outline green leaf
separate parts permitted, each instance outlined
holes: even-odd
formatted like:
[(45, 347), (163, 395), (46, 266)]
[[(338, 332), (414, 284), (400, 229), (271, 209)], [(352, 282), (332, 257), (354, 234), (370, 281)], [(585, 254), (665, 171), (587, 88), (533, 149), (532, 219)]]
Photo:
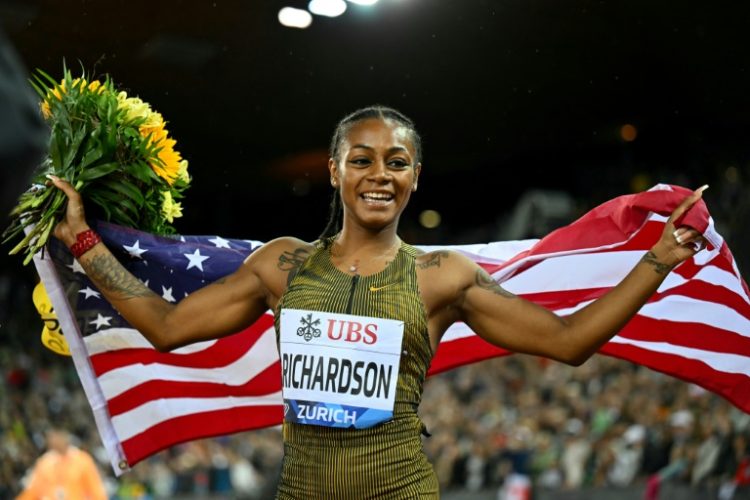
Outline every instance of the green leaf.
[(22, 250), (26, 245), (28, 245), (31, 240), (37, 236), (41, 229), (39, 226), (35, 226), (34, 228), (27, 233), (24, 237), (14, 248), (9, 251), (9, 254), (12, 255), (16, 254)]
[(131, 172), (134, 177), (143, 182), (149, 184), (154, 181), (158, 181), (159, 178), (151, 168), (149, 165), (142, 161), (137, 161), (128, 166), (128, 170)]
[[(78, 165), (78, 168), (84, 170), (90, 165), (98, 160), (103, 156), (104, 152), (101, 146), (101, 144), (97, 144), (96, 146), (88, 150), (84, 155)], [(95, 141), (89, 141), (90, 143)]]
[(30, 84), (42, 100), (45, 100), (47, 95), (47, 88), (44, 84), (35, 82), (33, 79), (29, 79)]
[(51, 83), (52, 88), (56, 87), (59, 85), (58, 81), (53, 78), (48, 74), (42, 70), (40, 69), (35, 70), (37, 71), (38, 75), (33, 76), (41, 83), (43, 83), (45, 79), (50, 85)]
[(50, 139), (49, 153), (51, 162), (53, 166), (53, 170), (58, 173), (62, 173), (62, 155), (63, 147), (62, 147), (60, 134), (53, 129)]
[(84, 139), (85, 139), (89, 132), (86, 127), (81, 127), (72, 134), (71, 139), (64, 152), (63, 161), (63, 168), (67, 170), (72, 165), (75, 158)]
[(139, 226), (134, 219), (133, 219), (122, 210), (119, 205), (112, 205), (110, 209), (112, 213), (112, 222), (118, 224), (136, 228)]
[(111, 162), (87, 168), (78, 176), (78, 180), (83, 181), (90, 181), (110, 174), (118, 169), (119, 165), (117, 162)]
[(24, 226), (20, 224), (13, 223), (4, 230), (2, 234), (3, 239), (2, 243), (4, 244), (14, 239), (23, 232)]
[(110, 180), (104, 180), (100, 182), (110, 189), (119, 193), (125, 196), (134, 202), (139, 208), (144, 204), (145, 200), (143, 196), (137, 187), (127, 180), (123, 179), (112, 179)]
[(134, 218), (134, 221), (138, 219), (140, 215), (140, 211), (138, 207), (130, 200), (126, 198), (122, 198), (118, 206), (127, 209)]
[[(92, 195), (106, 202), (109, 206), (111, 208), (120, 204), (124, 201), (122, 195), (107, 189), (97, 189), (92, 192)], [(87, 197), (92, 197), (87, 193)]]
[(99, 206), (103, 210), (105, 214), (105, 218), (107, 221), (111, 221), (111, 213), (109, 209), (109, 202), (101, 197), (100, 197), (95, 194), (90, 194), (92, 195), (87, 195), (87, 199)]

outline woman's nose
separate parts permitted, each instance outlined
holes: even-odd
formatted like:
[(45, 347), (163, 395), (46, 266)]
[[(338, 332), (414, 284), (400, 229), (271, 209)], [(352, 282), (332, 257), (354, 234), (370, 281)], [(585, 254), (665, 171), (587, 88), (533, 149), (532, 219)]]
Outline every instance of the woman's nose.
[(375, 179), (382, 182), (383, 181), (391, 180), (392, 177), (390, 172), (388, 169), (384, 160), (378, 160), (373, 163), (373, 167), (371, 170), (371, 176)]

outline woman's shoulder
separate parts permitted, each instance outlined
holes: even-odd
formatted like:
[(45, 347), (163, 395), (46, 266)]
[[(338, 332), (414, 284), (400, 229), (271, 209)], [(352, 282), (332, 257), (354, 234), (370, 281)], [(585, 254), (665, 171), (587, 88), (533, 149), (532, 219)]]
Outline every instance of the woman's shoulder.
[(270, 240), (262, 245), (247, 257), (246, 262), (251, 262), (267, 264), (271, 261), (275, 262), (279, 264), (292, 261), (296, 262), (303, 261), (317, 248), (318, 242), (307, 242), (298, 238), (290, 236), (284, 236)]
[(417, 271), (421, 278), (429, 282), (440, 282), (453, 288), (458, 287), (463, 289), (467, 282), (472, 280), (477, 266), (473, 261), (464, 255), (457, 251), (444, 248), (437, 248), (424, 250), (414, 258)]
[[(421, 292), (423, 301), (429, 317), (434, 317), (437, 312), (446, 310), (460, 301), (463, 294), (473, 283), (478, 266), (469, 258), (457, 251), (444, 248), (428, 249), (416, 256), (415, 263), (418, 282)], [(456, 319), (450, 316), (452, 322)]]
[(278, 299), (283, 293), (291, 279), (316, 248), (316, 242), (307, 242), (298, 238), (286, 236), (268, 241), (255, 251), (249, 255), (245, 262), (245, 266), (248, 271), (257, 275), (271, 295)]
[(434, 248), (428, 247), (426, 248), (417, 248), (416, 253), (415, 260), (417, 268), (421, 270), (425, 270), (446, 271), (450, 269), (465, 267), (473, 262), (460, 252), (446, 248)]
[(270, 240), (260, 247), (266, 252), (273, 253), (283, 252), (302, 253), (304, 252), (309, 253), (319, 246), (318, 241), (308, 242), (292, 236), (283, 236)]

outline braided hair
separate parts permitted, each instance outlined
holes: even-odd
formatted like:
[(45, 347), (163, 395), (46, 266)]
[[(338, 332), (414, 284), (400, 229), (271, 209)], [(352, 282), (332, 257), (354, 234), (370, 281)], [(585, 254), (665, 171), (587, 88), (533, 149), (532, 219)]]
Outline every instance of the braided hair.
[[(409, 130), (416, 157), (414, 163), (418, 164), (421, 160), (421, 138), (416, 129), (413, 121), (400, 112), (392, 108), (380, 105), (374, 105), (357, 110), (341, 119), (336, 128), (330, 143), (329, 152), (331, 158), (338, 163), (340, 159), (341, 144), (352, 126), (358, 122), (369, 119), (393, 120)], [(334, 192), (331, 200), (328, 221), (319, 239), (329, 238), (337, 234), (342, 229), (342, 218), (343, 208), (338, 187)]]

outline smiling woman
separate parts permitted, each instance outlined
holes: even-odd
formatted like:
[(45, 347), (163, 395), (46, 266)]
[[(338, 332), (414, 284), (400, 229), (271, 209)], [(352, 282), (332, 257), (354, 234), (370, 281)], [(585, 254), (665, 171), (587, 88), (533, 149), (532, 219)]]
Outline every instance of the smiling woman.
[[(574, 365), (582, 363), (621, 328), (643, 305), (675, 266), (696, 254), (703, 246), (703, 237), (691, 228), (675, 228), (674, 221), (700, 198), (703, 188), (686, 197), (671, 215), (657, 241), (618, 285), (594, 302), (563, 317), (504, 290), (480, 266), (458, 252), (440, 250), (424, 254), (398, 237), (398, 221), (418, 183), (421, 170), (420, 138), (412, 122), (397, 110), (375, 105), (358, 111), (341, 120), (332, 139), (328, 169), (335, 192), (330, 221), (319, 239), (310, 243), (289, 236), (272, 240), (253, 252), (236, 272), (193, 293), (175, 304), (165, 301), (123, 268), (99, 239), (76, 249), (77, 260), (108, 301), (159, 350), (166, 351), (191, 343), (226, 336), (250, 326), (269, 309), (274, 311), (276, 338), (282, 364), (284, 461), (277, 495), (279, 499), (304, 498), (438, 498), (438, 481), (422, 447), (421, 435), (427, 432), (418, 415), (425, 377), (440, 339), (452, 323), (463, 322), (486, 341), (507, 350), (544, 356)], [(53, 183), (69, 197), (66, 219), (55, 228), (55, 236), (72, 247), (80, 234), (90, 234), (79, 194), (65, 181), (55, 178)]]
[[(413, 176), (411, 190), (416, 192), (418, 176), (421, 170), (421, 138), (411, 120), (396, 110), (381, 106), (371, 106), (354, 112), (342, 119), (337, 126), (331, 142), (329, 166), (332, 186), (336, 189), (332, 197), (329, 221), (320, 237), (329, 237), (339, 232), (342, 224), (342, 195), (340, 175), (347, 170), (358, 170), (365, 174), (369, 171), (378, 154), (385, 155), (379, 160), (384, 166), (382, 175)], [(386, 205), (394, 199), (394, 193), (389, 192), (390, 186), (366, 193), (369, 201), (373, 203), (380, 202)], [(345, 144), (345, 138), (349, 138), (349, 143)]]

